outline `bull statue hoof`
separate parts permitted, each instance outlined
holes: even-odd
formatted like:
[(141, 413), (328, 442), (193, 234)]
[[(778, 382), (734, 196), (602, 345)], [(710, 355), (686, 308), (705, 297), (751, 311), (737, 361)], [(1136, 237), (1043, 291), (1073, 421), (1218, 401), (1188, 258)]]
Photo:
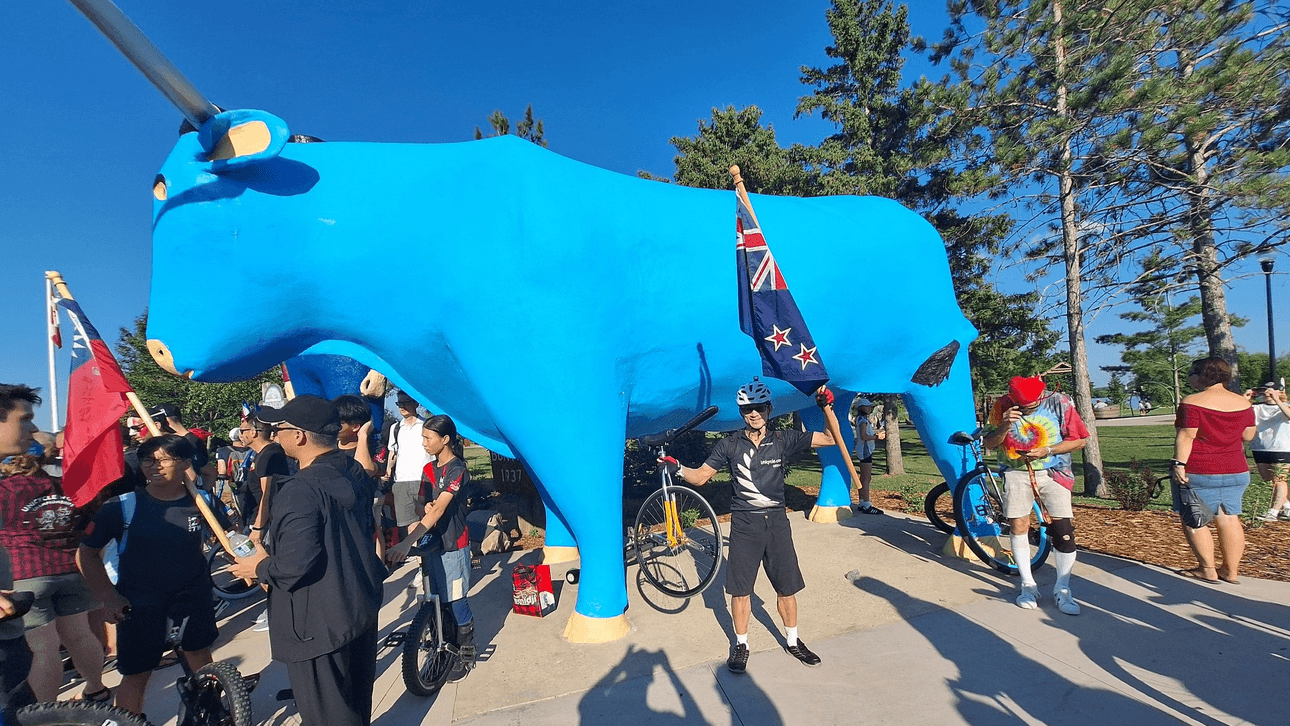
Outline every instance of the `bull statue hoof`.
[(547, 565), (564, 563), (576, 561), (580, 558), (579, 552), (577, 547), (550, 545), (542, 547), (542, 562)]
[(835, 523), (849, 518), (853, 516), (852, 509), (848, 506), (826, 506), (814, 505), (809, 515), (809, 521), (817, 523)]
[(625, 613), (609, 618), (594, 618), (583, 615), (575, 611), (570, 617), (566, 625), (564, 636), (569, 642), (594, 644), (610, 642), (625, 636), (629, 630), (629, 626)]

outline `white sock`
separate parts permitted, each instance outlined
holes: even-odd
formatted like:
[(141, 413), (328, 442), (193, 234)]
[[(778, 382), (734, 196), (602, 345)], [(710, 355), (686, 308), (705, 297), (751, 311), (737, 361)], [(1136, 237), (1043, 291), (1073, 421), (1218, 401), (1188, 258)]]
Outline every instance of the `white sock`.
[(1011, 550), (1019, 571), (1022, 586), (1035, 586), (1031, 568), (1031, 551), (1028, 534), (1012, 534), (1010, 538)]
[(736, 633), (736, 643), (738, 644), (747, 645), (748, 641), (748, 637), (747, 633), (741, 634)]
[(786, 637), (786, 641), (789, 646), (795, 646), (798, 642), (798, 631), (797, 627), (785, 627)]
[(1290, 511), (1290, 501), (1287, 502), (1280, 507), (1282, 511)]
[(860, 501), (859, 506), (861, 508), (867, 508), (871, 506), (870, 500), (865, 499)]
[(1054, 551), (1053, 553), (1055, 566), (1057, 571), (1057, 579), (1054, 587), (1054, 591), (1066, 588), (1069, 588), (1069, 582), (1070, 578), (1076, 558), (1076, 552), (1063, 553), (1065, 552)]

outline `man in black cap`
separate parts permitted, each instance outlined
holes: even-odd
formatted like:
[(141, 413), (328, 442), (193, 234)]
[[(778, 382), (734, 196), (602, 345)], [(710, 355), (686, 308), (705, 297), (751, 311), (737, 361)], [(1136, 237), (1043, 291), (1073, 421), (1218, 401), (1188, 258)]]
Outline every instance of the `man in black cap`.
[(263, 410), (259, 418), (273, 427), (275, 440), (301, 468), (278, 489), (262, 539), (263, 547), (249, 557), (239, 559), (232, 571), (238, 576), (256, 579), (269, 586), (270, 640), (274, 659), (285, 662), (303, 726), (366, 726), (370, 723), (376, 662), (377, 620), (386, 570), (372, 547), (375, 528), (371, 504), (376, 487), (361, 465), (336, 448), (341, 425), (335, 404), (321, 398), (302, 394), (276, 410)]

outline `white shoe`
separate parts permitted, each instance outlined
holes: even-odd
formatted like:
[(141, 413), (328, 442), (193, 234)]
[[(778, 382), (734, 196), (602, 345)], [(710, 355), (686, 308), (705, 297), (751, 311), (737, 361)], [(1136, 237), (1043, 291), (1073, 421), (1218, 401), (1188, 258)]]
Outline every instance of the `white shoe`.
[(1036, 585), (1022, 585), (1020, 594), (1016, 597), (1016, 603), (1020, 608), (1033, 610), (1038, 609), (1038, 600), (1040, 596)]
[(1279, 510), (1275, 509), (1270, 509), (1265, 514), (1256, 518), (1265, 522), (1278, 522)]
[(252, 629), (255, 632), (267, 632), (269, 629), (267, 607), (257, 618)]
[(1072, 616), (1080, 614), (1081, 609), (1078, 603), (1076, 603), (1069, 588), (1054, 589), (1053, 596), (1059, 610), (1064, 613)]

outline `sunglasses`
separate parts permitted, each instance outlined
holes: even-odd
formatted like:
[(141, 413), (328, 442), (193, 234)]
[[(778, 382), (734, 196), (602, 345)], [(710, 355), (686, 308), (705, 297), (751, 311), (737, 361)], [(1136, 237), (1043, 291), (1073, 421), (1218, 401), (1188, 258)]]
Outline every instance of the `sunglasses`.
[(745, 415), (756, 412), (764, 416), (771, 410), (771, 406), (767, 404), (751, 404), (739, 406), (740, 415)]

